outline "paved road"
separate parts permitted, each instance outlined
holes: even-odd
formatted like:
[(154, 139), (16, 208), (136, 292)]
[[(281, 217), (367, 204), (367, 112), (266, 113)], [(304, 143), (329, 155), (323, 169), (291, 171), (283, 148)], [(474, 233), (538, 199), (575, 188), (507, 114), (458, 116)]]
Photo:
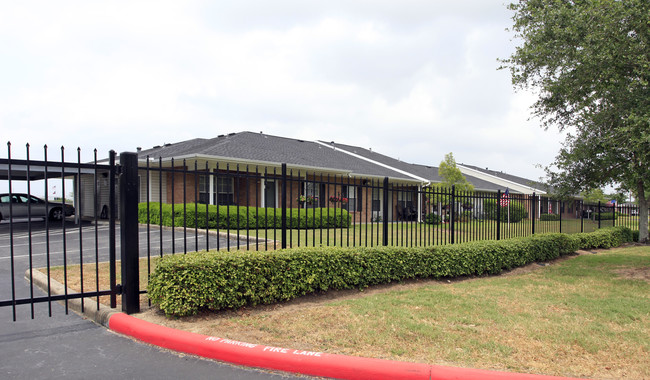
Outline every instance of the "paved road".
[[(31, 319), (30, 305), (19, 306), (16, 310), (17, 321), (12, 323), (13, 311), (11, 307), (0, 307), (0, 378), (7, 379), (175, 379), (183, 378), (200, 379), (307, 379), (311, 378), (244, 368), (175, 353), (137, 342), (113, 333), (106, 329), (71, 312), (66, 316), (64, 307), (52, 302), (52, 317), (48, 317), (48, 304), (35, 304), (35, 318)], [(63, 232), (61, 226), (46, 231), (37, 223), (32, 223), (32, 250), (31, 259), (35, 267), (45, 264), (49, 255), (51, 266), (63, 262), (62, 243)], [(16, 297), (29, 296), (30, 288), (23, 275), (29, 264), (29, 237), (26, 233), (27, 223), (16, 223), (14, 227), (14, 275)], [(0, 227), (0, 300), (11, 299), (11, 248), (8, 235), (9, 226), (5, 222)], [(95, 258), (95, 226), (85, 223), (82, 227), (82, 256), (85, 262)], [(67, 262), (79, 262), (79, 226), (66, 225)], [(104, 239), (100, 238), (98, 242), (100, 261), (107, 256), (108, 249)], [(50, 239), (50, 253), (46, 252), (45, 238), (48, 234)], [(172, 240), (164, 236), (163, 250)], [(34, 290), (36, 296), (44, 295), (39, 289)], [(182, 241), (179, 252), (183, 251)]]

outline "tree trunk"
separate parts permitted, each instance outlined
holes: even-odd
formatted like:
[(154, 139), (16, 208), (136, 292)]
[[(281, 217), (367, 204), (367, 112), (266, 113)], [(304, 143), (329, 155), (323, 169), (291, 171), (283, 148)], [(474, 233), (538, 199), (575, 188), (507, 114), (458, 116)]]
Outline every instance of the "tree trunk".
[(648, 234), (648, 212), (649, 208), (648, 201), (645, 196), (645, 191), (644, 187), (643, 182), (639, 181), (637, 188), (637, 195), (639, 207), (639, 242), (644, 243), (649, 243)]

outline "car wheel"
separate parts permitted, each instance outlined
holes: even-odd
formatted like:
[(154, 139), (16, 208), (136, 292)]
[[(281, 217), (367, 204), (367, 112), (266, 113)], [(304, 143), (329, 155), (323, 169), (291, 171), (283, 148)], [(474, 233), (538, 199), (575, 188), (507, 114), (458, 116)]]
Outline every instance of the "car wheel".
[(59, 221), (63, 219), (63, 212), (61, 208), (55, 208), (50, 211), (49, 216), (51, 220), (55, 220)]

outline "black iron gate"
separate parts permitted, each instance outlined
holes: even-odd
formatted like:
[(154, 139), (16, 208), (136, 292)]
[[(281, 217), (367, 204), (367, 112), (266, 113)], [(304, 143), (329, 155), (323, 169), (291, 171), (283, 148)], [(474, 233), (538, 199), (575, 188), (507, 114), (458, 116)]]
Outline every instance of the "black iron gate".
[[(27, 315), (35, 316), (35, 309), (43, 303), (51, 316), (54, 302), (63, 303), (67, 315), (71, 306), (78, 306), (83, 313), (90, 303), (81, 299), (94, 299), (92, 307), (100, 310), (100, 297), (108, 297), (111, 307), (115, 307), (121, 287), (116, 284), (116, 206), (117, 202), (116, 179), (120, 168), (115, 163), (115, 153), (111, 151), (108, 163), (98, 163), (96, 149), (91, 163), (82, 162), (82, 152), (77, 148), (76, 161), (65, 160), (65, 149), (61, 147), (59, 160), (48, 159), (48, 146), (43, 147), (43, 159), (35, 160), (30, 157), (30, 147), (27, 143), (23, 159), (12, 158), (12, 146), (7, 143), (7, 158), (0, 159), (0, 179), (4, 187), (0, 187), (0, 307), (11, 307), (14, 321)], [(109, 268), (109, 276), (104, 276), (106, 264)]]

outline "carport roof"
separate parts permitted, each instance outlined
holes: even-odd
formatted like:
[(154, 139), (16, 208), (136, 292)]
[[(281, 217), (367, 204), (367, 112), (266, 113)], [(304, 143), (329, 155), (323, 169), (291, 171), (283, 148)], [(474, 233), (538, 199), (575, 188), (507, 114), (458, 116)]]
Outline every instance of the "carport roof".
[(32, 181), (48, 178), (58, 178), (72, 176), (79, 174), (94, 174), (94, 166), (87, 164), (73, 164), (74, 166), (67, 164), (64, 165), (59, 162), (47, 162), (47, 167), (44, 161), (30, 161), (29, 163), (25, 160), (11, 160), (11, 164), (8, 159), (0, 159), (0, 180), (7, 180), (11, 177), (12, 180)]

